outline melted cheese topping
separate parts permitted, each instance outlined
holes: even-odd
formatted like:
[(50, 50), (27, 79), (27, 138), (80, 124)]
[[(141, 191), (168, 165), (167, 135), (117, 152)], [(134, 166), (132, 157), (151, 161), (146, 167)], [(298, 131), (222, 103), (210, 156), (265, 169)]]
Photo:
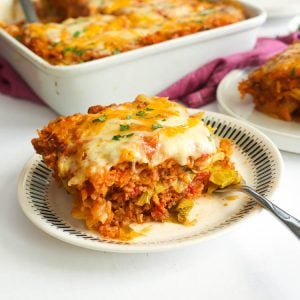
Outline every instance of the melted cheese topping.
[(21, 41), (39, 55), (47, 59), (50, 63), (67, 65), (87, 61), (120, 53), (200, 31), (229, 24), (243, 20), (245, 16), (240, 7), (227, 1), (221, 2), (186, 0), (166, 0), (131, 1), (127, 0), (111, 1), (95, 1), (89, 4), (92, 8), (99, 6), (100, 13), (86, 17), (81, 17), (68, 19), (61, 23), (36, 23), (26, 24), (22, 29), (23, 31)]
[(214, 154), (217, 150), (216, 140), (212, 136), (210, 131), (201, 120), (202, 114), (190, 116), (185, 107), (164, 98), (153, 97), (149, 98), (140, 94), (134, 102), (106, 108), (101, 113), (84, 115), (74, 128), (66, 128), (69, 132), (73, 130), (72, 134), (73, 138), (68, 141), (69, 148), (77, 151), (66, 151), (73, 154), (62, 155), (59, 160), (59, 175), (63, 177), (68, 171), (76, 175), (69, 181), (69, 185), (81, 183), (88, 174), (100, 174), (121, 162), (144, 163), (152, 167), (156, 166), (169, 159), (174, 159), (179, 165), (187, 165), (190, 158), (196, 159), (205, 154)]

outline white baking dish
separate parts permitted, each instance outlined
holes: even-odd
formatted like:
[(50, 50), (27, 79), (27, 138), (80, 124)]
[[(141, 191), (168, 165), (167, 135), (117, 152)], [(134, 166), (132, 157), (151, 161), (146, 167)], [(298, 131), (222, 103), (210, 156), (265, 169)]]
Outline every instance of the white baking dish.
[(292, 19), (289, 23), (288, 26), (289, 31), (291, 32), (295, 32), (300, 30), (300, 15), (298, 15), (293, 18)]
[(266, 15), (263, 10), (255, 6), (244, 3), (250, 18), (246, 20), (230, 25), (186, 36), (117, 55), (76, 65), (66, 66), (52, 66), (2, 30), (0, 30), (0, 54), (12, 65), (39, 96), (51, 107), (60, 114), (71, 114), (77, 112), (85, 112), (89, 106), (97, 104), (105, 105), (133, 99), (137, 94), (142, 93), (150, 95), (155, 95), (177, 80), (201, 65), (215, 58), (250, 49), (254, 46), (258, 28), (266, 20)]

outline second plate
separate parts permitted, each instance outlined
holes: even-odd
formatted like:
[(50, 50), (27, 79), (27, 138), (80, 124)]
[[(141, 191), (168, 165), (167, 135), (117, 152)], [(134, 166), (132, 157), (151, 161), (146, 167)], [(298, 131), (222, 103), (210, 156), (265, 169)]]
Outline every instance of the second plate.
[(250, 96), (242, 100), (238, 88), (239, 82), (246, 78), (248, 72), (245, 70), (234, 70), (227, 75), (220, 83), (217, 92), (217, 100), (220, 111), (224, 113), (232, 116), (238, 119), (246, 121), (261, 130), (272, 139), (279, 149), (300, 154), (300, 124), (295, 122), (288, 122), (270, 117), (256, 110)]

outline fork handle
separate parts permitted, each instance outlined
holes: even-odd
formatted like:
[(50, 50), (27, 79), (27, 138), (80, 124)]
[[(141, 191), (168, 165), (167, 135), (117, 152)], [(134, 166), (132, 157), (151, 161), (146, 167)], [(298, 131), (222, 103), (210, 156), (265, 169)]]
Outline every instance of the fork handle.
[(242, 186), (240, 190), (240, 191), (244, 191), (255, 198), (264, 208), (268, 210), (274, 215), (282, 221), (300, 240), (300, 221), (283, 210), (274, 204), (266, 198), (256, 192), (255, 190), (248, 186)]
[(36, 13), (32, 3), (31, 0), (20, 0), (20, 3), (21, 5), (26, 18), (26, 21), (30, 23), (36, 22), (40, 21), (39, 20)]

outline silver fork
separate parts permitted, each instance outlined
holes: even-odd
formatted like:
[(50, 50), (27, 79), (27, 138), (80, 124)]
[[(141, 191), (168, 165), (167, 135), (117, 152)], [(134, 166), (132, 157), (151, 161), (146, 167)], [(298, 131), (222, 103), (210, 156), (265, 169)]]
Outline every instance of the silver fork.
[(221, 193), (234, 192), (239, 191), (247, 194), (251, 196), (262, 206), (269, 211), (281, 221), (299, 238), (300, 238), (300, 221), (274, 204), (269, 200), (255, 191), (254, 189), (247, 185), (241, 184), (243, 185), (232, 185), (222, 189), (218, 189), (214, 191), (217, 193)]
[(31, 0), (20, 0), (20, 3), (21, 5), (26, 18), (26, 21), (30, 23), (39, 22), (39, 20), (37, 16), (36, 12), (33, 6), (33, 4)]

